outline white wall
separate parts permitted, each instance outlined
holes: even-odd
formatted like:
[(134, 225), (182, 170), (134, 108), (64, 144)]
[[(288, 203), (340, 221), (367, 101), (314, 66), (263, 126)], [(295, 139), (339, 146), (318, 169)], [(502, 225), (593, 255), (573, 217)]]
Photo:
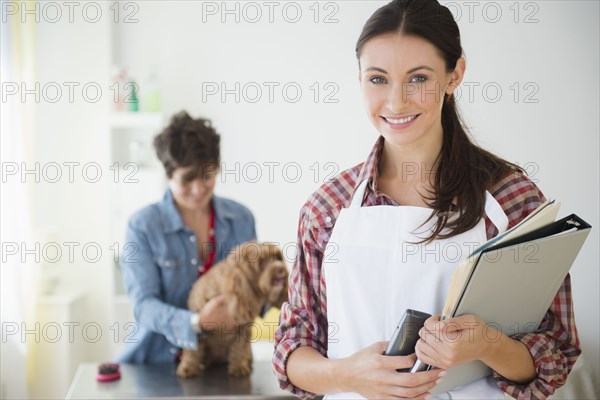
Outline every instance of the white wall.
[[(204, 12), (218, 9), (217, 14), (203, 13), (202, 2), (149, 2), (140, 4), (138, 23), (118, 25), (116, 60), (129, 67), (132, 73), (143, 78), (154, 65), (160, 76), (163, 110), (168, 115), (183, 108), (194, 114), (212, 118), (223, 136), (223, 162), (232, 169), (235, 162), (261, 164), (263, 176), (257, 183), (248, 182), (256, 177), (254, 164), (246, 164), (246, 181), (242, 172), (238, 184), (232, 174), (226, 175), (217, 190), (250, 206), (257, 218), (259, 239), (294, 243), (299, 208), (309, 195), (328, 175), (324, 165), (330, 161), (340, 170), (363, 161), (377, 135), (364, 114), (358, 85), (354, 45), (366, 18), (383, 2), (343, 1), (320, 5), (319, 23), (314, 23), (313, 2), (299, 3), (303, 13), (299, 23), (287, 23), (283, 17), (283, 2), (273, 12), (274, 22), (270, 24), (267, 6), (261, 6), (262, 19), (255, 23), (248, 22), (257, 16), (254, 9), (235, 2), (227, 3), (229, 11), (238, 7), (239, 22), (234, 21), (236, 14), (224, 14), (221, 2), (206, 4)], [(474, 89), (472, 98), (466, 86), (459, 102), (478, 142), (498, 154), (525, 167), (547, 196), (556, 196), (562, 203), (562, 216), (575, 211), (594, 226), (598, 226), (598, 131), (598, 3), (587, 1), (521, 2), (501, 2), (447, 2), (457, 17), (468, 62), (468, 70), (465, 79)], [(595, 228), (572, 269), (575, 310), (583, 348), (598, 378), (599, 360), (598, 232)], [(228, 89), (254, 82), (264, 87), (263, 100), (251, 104), (256, 92), (250, 91), (237, 104), (233, 95), (227, 95), (224, 102), (217, 96), (203, 96), (203, 84), (224, 82)], [(274, 102), (269, 104), (263, 82), (298, 83), (305, 93), (297, 104), (288, 103), (276, 89)], [(340, 89), (335, 96), (339, 103), (314, 102), (309, 87), (313, 82), (332, 82)], [(269, 182), (269, 170), (265, 162), (299, 163), (303, 178), (294, 184), (293, 165), (288, 170), (289, 176), (283, 178), (281, 166), (275, 169), (274, 182)], [(323, 19), (332, 12), (339, 22), (326, 24)], [(315, 162), (320, 164), (316, 181), (311, 167)], [(286, 17), (294, 18), (293, 8), (289, 8)], [(503, 91), (495, 103), (497, 86)]]
[[(52, 9), (39, 7), (40, 17), (36, 27), (35, 81), (39, 83), (40, 99), (35, 108), (35, 142), (32, 149), (35, 161), (39, 163), (39, 183), (32, 185), (34, 238), (42, 247), (51, 242), (57, 242), (62, 254), (41, 252), (41, 270), (60, 280), (53, 293), (84, 293), (83, 308), (74, 322), (80, 324), (73, 329), (72, 353), (60, 355), (61, 367), (55, 368), (44, 354), (54, 354), (66, 343), (69, 349), (69, 331), (62, 321), (46, 315), (35, 315), (35, 321), (51, 321), (41, 323), (42, 343), (36, 347), (28, 346), (30, 397), (35, 398), (55, 398), (64, 397), (79, 361), (107, 361), (111, 340), (108, 301), (112, 292), (111, 271), (108, 267), (111, 256), (107, 225), (110, 176), (107, 135), (110, 94), (109, 83), (110, 27), (106, 4), (94, 3), (101, 7), (102, 15), (96, 20), (94, 7), (87, 9), (86, 20), (82, 13), (83, 3), (78, 3), (73, 13), (73, 22), (69, 22), (68, 8), (57, 2), (62, 16), (57, 20)], [(47, 323), (58, 323), (60, 339), (56, 344), (44, 339), (43, 330)], [(86, 334), (82, 328), (87, 324), (92, 324), (100, 329), (93, 328)], [(58, 305), (57, 312), (68, 312), (67, 308)], [(55, 263), (43, 262), (54, 257), (59, 261)], [(77, 360), (65, 367), (64, 360)], [(26, 178), (31, 182), (35, 177), (31, 175)], [(33, 96), (27, 96), (27, 102), (32, 101)], [(38, 312), (44, 308), (38, 304)], [(69, 85), (73, 88), (71, 95)]]
[[(10, 82), (3, 76), (3, 97), (5, 84), (18, 86), (18, 93), (2, 98), (2, 119), (13, 122), (3, 126), (16, 127), (16, 121), (33, 128), (19, 132), (2, 129), (3, 143), (6, 134), (23, 149), (23, 154), (11, 154), (3, 158), (3, 172), (8, 164), (19, 160), (17, 174), (3, 177), (3, 190), (18, 186), (30, 196), (16, 206), (17, 210), (3, 208), (3, 233), (7, 223), (15, 225), (6, 229), (31, 231), (32, 235), (19, 237), (19, 254), (3, 255), (3, 279), (5, 266), (20, 268), (21, 282), (18, 277), (2, 283), (24, 291), (18, 299), (29, 304), (3, 304), (3, 343), (5, 316), (20, 307), (27, 325), (19, 325), (21, 331), (10, 339), (26, 341), (27, 361), (20, 360), (14, 351), (2, 352), (2, 366), (11, 365), (10, 377), (17, 374), (30, 385), (27, 395), (31, 397), (59, 398), (64, 396), (78, 362), (104, 360), (110, 345), (109, 310), (105, 302), (112, 292), (111, 270), (107, 268), (110, 257), (107, 228), (109, 168), (107, 130), (110, 105), (109, 75), (110, 57), (110, 20), (107, 16), (108, 4), (72, 2), (68, 4), (56, 2), (3, 2), (1, 9), (3, 27), (2, 45), (16, 47), (8, 56), (12, 74)], [(77, 317), (56, 297), (44, 298), (36, 295), (41, 286), (39, 277), (58, 279), (57, 294), (80, 292), (85, 296)], [(24, 396), (23, 391), (15, 392), (15, 379), (3, 380), (2, 392), (11, 398)], [(102, 330), (87, 337), (81, 328), (90, 322)], [(95, 252), (81, 253), (86, 246), (102, 251), (102, 255), (97, 261)], [(98, 170), (83, 170), (83, 165), (98, 165)], [(4, 112), (21, 108), (22, 116), (16, 115)], [(62, 322), (79, 324), (72, 331)], [(16, 222), (10, 220), (22, 213), (27, 216)], [(33, 40), (19, 40), (24, 31)], [(58, 326), (59, 330), (47, 331), (48, 326)], [(95, 180), (95, 171), (100, 173), (100, 179)], [(65, 316), (66, 320), (60, 320), (56, 315)], [(11, 239), (3, 237), (3, 245)]]

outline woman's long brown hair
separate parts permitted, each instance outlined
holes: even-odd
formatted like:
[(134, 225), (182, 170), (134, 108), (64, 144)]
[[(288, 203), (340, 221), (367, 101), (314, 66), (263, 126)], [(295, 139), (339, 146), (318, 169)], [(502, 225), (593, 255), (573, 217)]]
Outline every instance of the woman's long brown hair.
[[(457, 110), (454, 95), (445, 95), (442, 113), (443, 146), (435, 161), (436, 171), (432, 189), (425, 199), (433, 211), (428, 221), (438, 216), (432, 234), (422, 242), (429, 242), (437, 238), (449, 238), (465, 232), (475, 227), (483, 215), (485, 207), (485, 190), (490, 187), (506, 174), (512, 172), (519, 173), (524, 172), (520, 167), (498, 157), (476, 145), (470, 138)], [(356, 45), (356, 55), (360, 60), (361, 49), (367, 41), (374, 37), (393, 32), (422, 38), (433, 44), (444, 58), (447, 72), (454, 71), (458, 60), (463, 54), (459, 29), (451, 12), (435, 0), (395, 0), (377, 10), (366, 23)], [(451, 217), (453, 199), (457, 200), (458, 218)]]

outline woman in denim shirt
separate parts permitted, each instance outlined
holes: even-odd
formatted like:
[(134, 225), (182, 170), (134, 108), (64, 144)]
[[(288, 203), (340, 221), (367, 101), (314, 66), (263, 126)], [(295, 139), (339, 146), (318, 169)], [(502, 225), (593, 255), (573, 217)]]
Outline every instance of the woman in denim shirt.
[(140, 210), (129, 218), (123, 256), (120, 261), (126, 289), (133, 305), (137, 329), (123, 354), (118, 357), (118, 362), (133, 363), (151, 363), (175, 360), (181, 348), (197, 349), (197, 334), (208, 327), (223, 324), (234, 325), (222, 297), (213, 298), (198, 314), (187, 310), (188, 295), (195, 280), (210, 267), (224, 258), (233, 247), (244, 242), (256, 239), (254, 218), (251, 212), (239, 203), (213, 195), (220, 158), (219, 144), (220, 138), (208, 120), (192, 118), (183, 111), (173, 116), (169, 126), (153, 140), (156, 153), (165, 169), (170, 184), (162, 200)]

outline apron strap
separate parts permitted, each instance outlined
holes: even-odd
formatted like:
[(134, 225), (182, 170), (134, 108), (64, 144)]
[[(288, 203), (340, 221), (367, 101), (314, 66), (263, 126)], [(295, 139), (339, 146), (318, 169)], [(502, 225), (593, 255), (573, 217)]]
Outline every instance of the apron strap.
[(362, 181), (355, 191), (350, 205), (349, 208), (358, 208), (362, 206), (362, 202), (364, 198), (364, 195), (366, 191), (368, 180), (369, 179), (364, 179), (366, 180)]
[(496, 227), (499, 231), (498, 234), (501, 234), (505, 232), (509, 224), (509, 220), (502, 208), (495, 198), (486, 190), (486, 195), (485, 212), (487, 216)]
[[(487, 191), (486, 193), (485, 213), (491, 221), (497, 228), (500, 234), (505, 232), (509, 224), (509, 220), (502, 208), (495, 198)], [(369, 179), (366, 179), (361, 182), (355, 191), (349, 208), (358, 208), (362, 206), (362, 203)]]

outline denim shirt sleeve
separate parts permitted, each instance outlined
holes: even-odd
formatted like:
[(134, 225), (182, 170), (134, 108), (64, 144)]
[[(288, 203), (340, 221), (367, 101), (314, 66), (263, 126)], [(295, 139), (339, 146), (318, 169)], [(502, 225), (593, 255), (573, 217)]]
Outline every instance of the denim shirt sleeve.
[(124, 251), (120, 261), (125, 286), (133, 305), (134, 313), (137, 323), (145, 329), (164, 335), (169, 342), (178, 347), (197, 350), (197, 337), (191, 326), (190, 320), (193, 313), (188, 310), (176, 307), (165, 302), (161, 290), (161, 277), (159, 267), (153, 258), (153, 252), (150, 246), (146, 233), (132, 226), (131, 222), (127, 226), (126, 241), (129, 251)]

